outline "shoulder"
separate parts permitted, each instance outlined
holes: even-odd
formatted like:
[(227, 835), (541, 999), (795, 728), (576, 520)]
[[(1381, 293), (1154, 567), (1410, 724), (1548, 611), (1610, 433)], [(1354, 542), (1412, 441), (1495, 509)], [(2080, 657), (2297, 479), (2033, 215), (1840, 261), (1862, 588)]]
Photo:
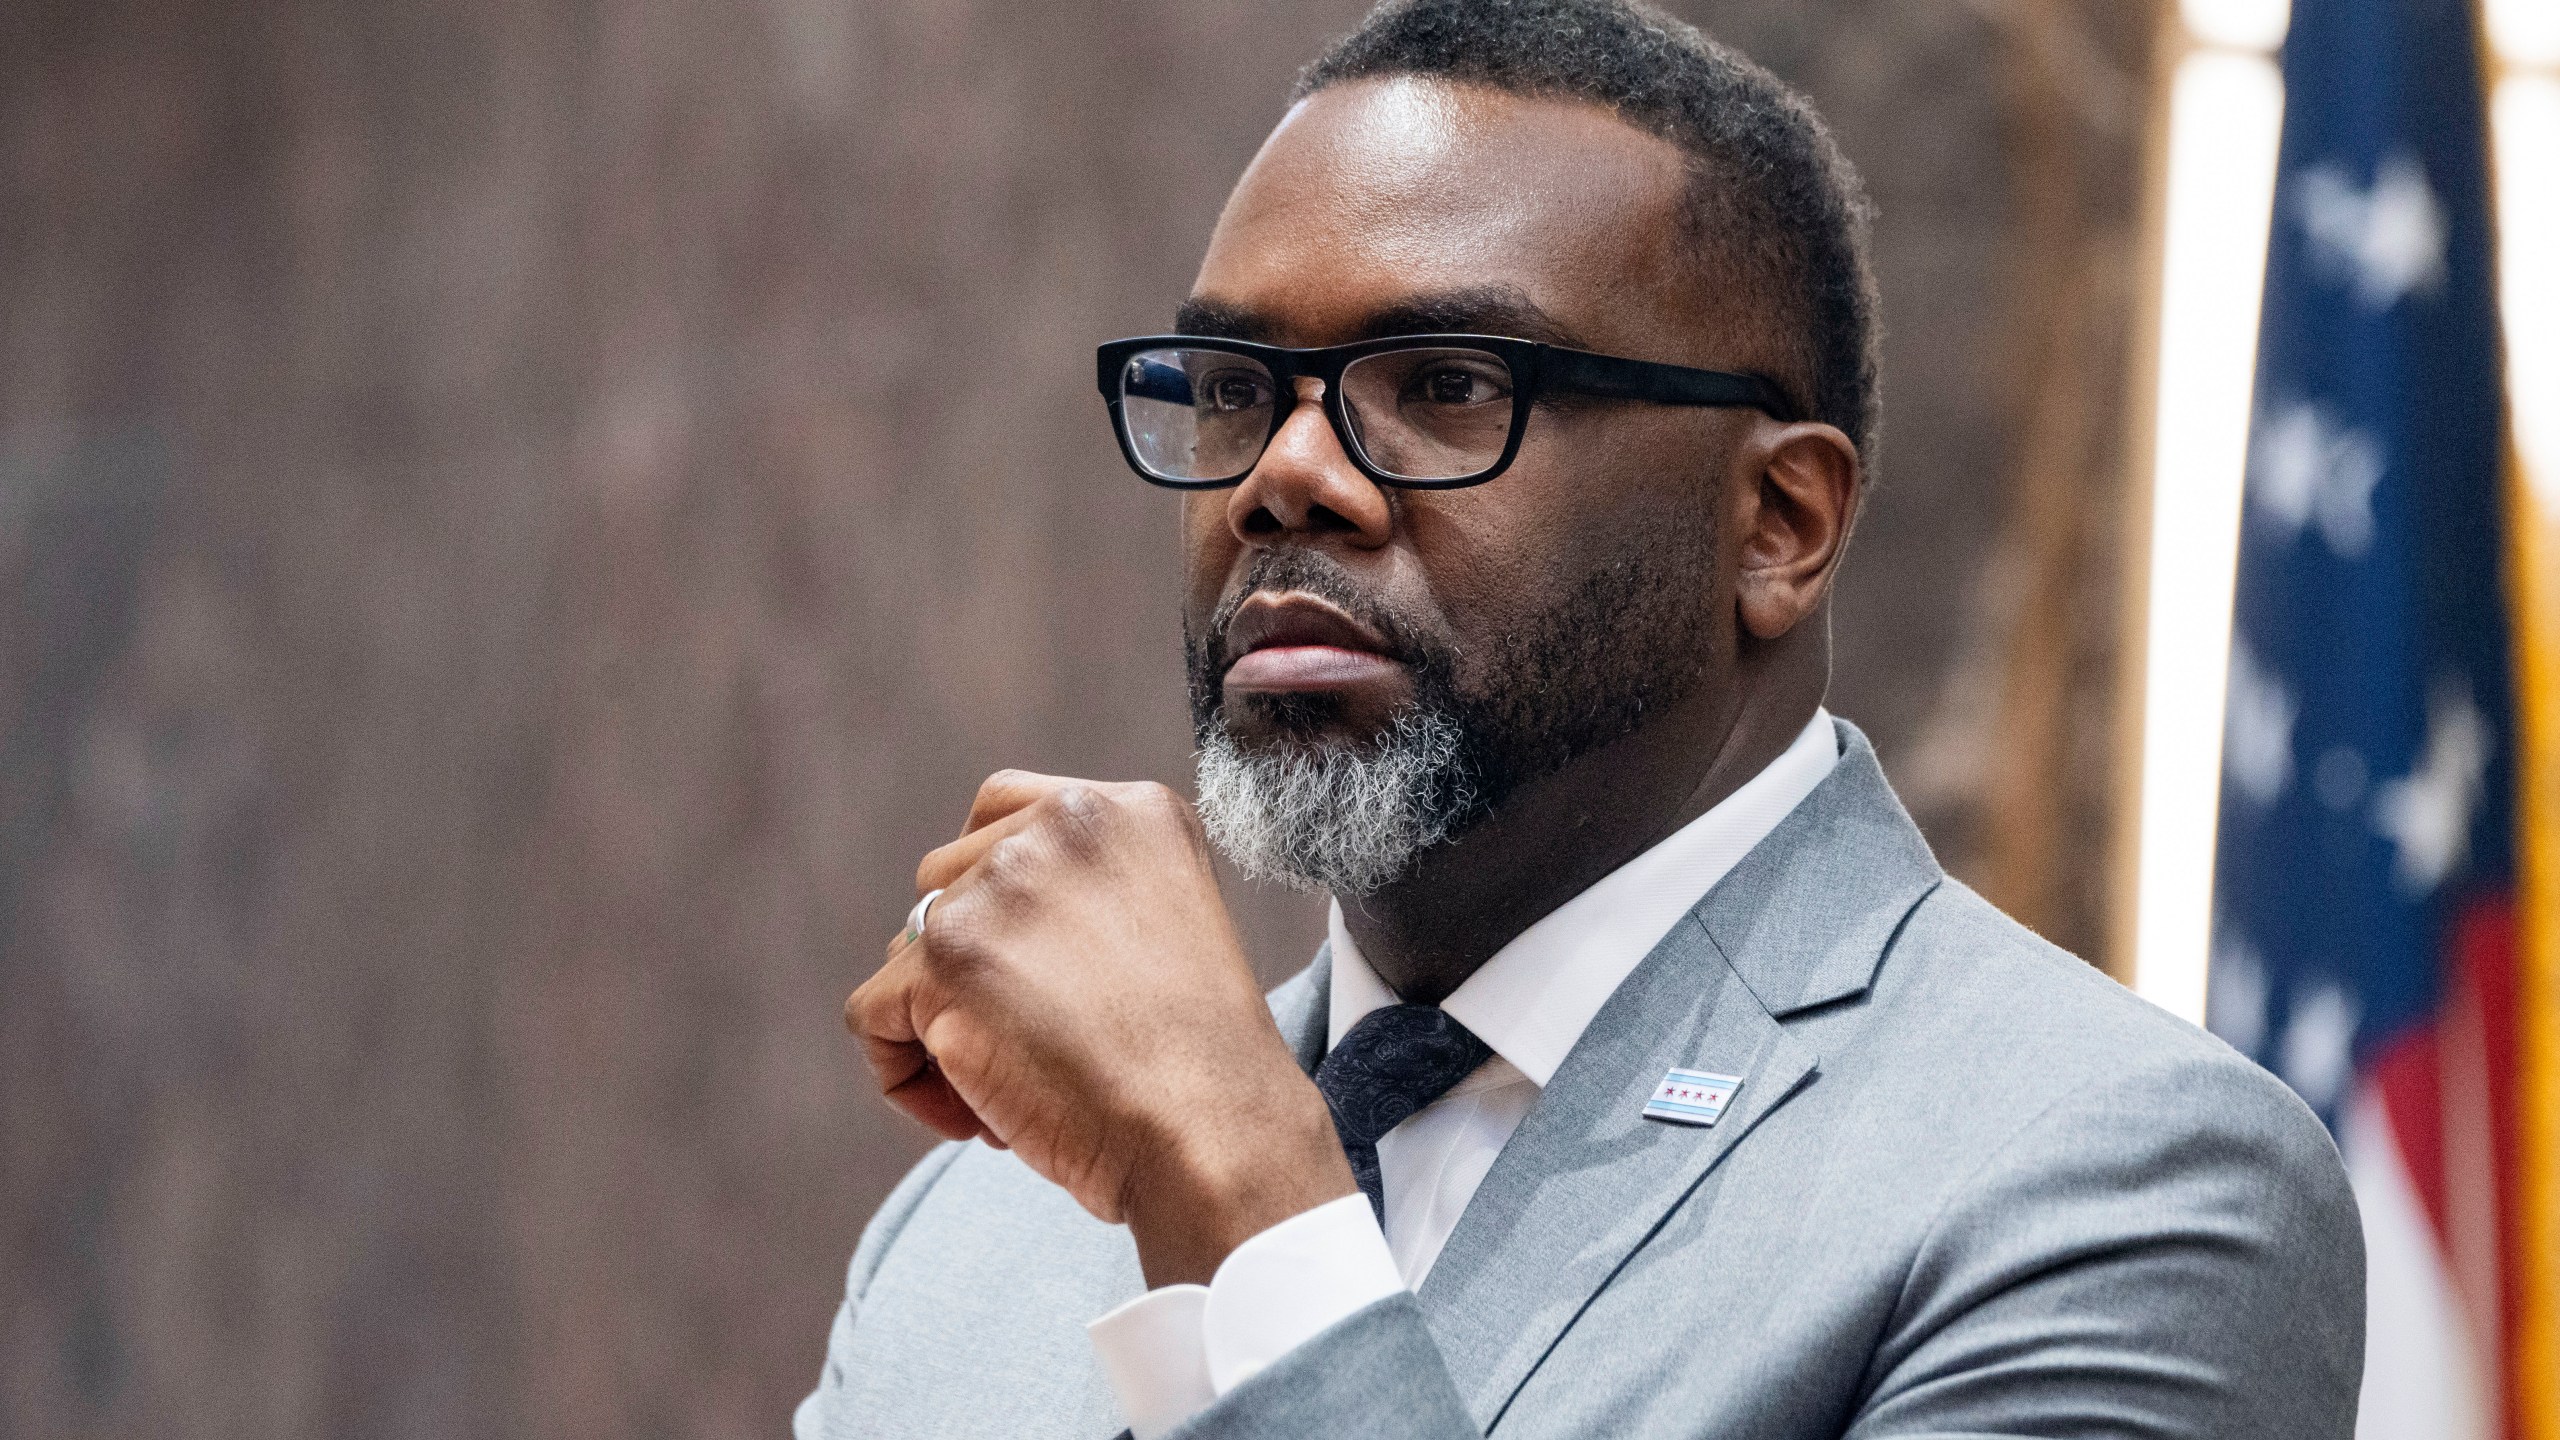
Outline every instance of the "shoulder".
[(1921, 1043), (1962, 1046), (2041, 1096), (2052, 1097), (2075, 1085), (2107, 1082), (2131, 1074), (2170, 1070), (2285, 1116), (2278, 1124), (2325, 1134), (2313, 1113), (2273, 1076), (2203, 1029), (2148, 1002), (2098, 969), (2038, 936), (1960, 882), (1949, 878), (1912, 909), (1878, 973), (1873, 997), (1878, 1020), (1891, 1016), (1895, 1030)]
[(918, 1162), (889, 1193), (864, 1229), (848, 1266), (847, 1299), (859, 1301), (883, 1260), (931, 1192), (969, 1147), (956, 1142), (939, 1145)]
[(2012, 921), (1960, 883), (1944, 882), (1907, 916), (1864, 1001), (1807, 1021), (1818, 1030), (1836, 1145), (1865, 1157), (1852, 1163), (1864, 1212), (1892, 1234), (1872, 1373), (1879, 1377), (1853, 1433), (2054, 1433), (2094, 1395), (2174, 1429), (2250, 1435), (2344, 1435), (2351, 1429), (2363, 1344), (2364, 1274), (2360, 1219), (2336, 1150), (2320, 1121), (2279, 1081), (2200, 1029), (2166, 1013)]
[(1965, 1161), (1979, 1185), (2009, 1171), (2013, 1180), (2064, 1187), (2074, 1178), (2137, 1186), (2159, 1201), (2179, 1193), (2201, 1201), (2198, 1178), (2215, 1175), (2255, 1193), (2266, 1220), (2285, 1216), (2325, 1233), (2354, 1235), (2357, 1215), (2335, 1144), (2315, 1114), (2275, 1077), (2199, 1027), (2170, 1014), (2014, 921), (1960, 882), (1948, 880), (1914, 909), (1879, 970), (1869, 1010), (1848, 1048), (1872, 1052), (1885, 1069), (1933, 1074), (1981, 1118), (1968, 1131)]
[(1109, 1434), (1112, 1412), (1108, 1387), (1094, 1367), (1085, 1324), (1143, 1290), (1135, 1255), (1124, 1230), (1100, 1224), (1009, 1153), (973, 1142), (937, 1147), (884, 1202), (856, 1248), (818, 1389), (803, 1408), (802, 1434)]

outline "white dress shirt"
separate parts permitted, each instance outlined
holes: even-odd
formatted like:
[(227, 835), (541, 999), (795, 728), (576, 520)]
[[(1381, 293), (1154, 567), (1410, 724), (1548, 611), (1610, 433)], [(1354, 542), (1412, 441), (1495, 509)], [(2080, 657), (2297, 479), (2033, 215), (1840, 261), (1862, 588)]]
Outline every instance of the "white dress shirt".
[[(1819, 710), (1787, 750), (1725, 800), (1522, 931), (1447, 997), (1441, 1005), (1495, 1053), (1458, 1086), (1381, 1137), (1377, 1146), (1386, 1212), (1382, 1231), (1364, 1194), (1348, 1195), (1281, 1222), (1242, 1243), (1219, 1267), (1210, 1285), (1173, 1285), (1150, 1291), (1092, 1322), (1088, 1333), (1136, 1440), (1153, 1440), (1313, 1335), (1380, 1299), (1421, 1284), (1498, 1154), (1604, 1003), (1681, 917), (1829, 774), (1838, 757), (1837, 735), (1827, 712)], [(1399, 1001), (1361, 954), (1336, 904), (1331, 911), (1328, 1049), (1367, 1013)]]

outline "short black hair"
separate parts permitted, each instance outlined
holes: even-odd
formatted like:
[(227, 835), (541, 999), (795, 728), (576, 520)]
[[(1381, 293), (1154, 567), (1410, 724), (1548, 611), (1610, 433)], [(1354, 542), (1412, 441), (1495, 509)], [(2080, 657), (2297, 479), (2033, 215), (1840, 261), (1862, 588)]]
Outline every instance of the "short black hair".
[(1779, 307), (1770, 320), (1796, 333), (1809, 414), (1846, 432), (1872, 470), (1880, 423), (1878, 295), (1867, 254), (1871, 207), (1855, 171), (1810, 103), (1760, 66), (1689, 25), (1631, 0), (1388, 0), (1301, 72), (1292, 101), (1344, 82), (1408, 75), (1480, 85), (1520, 95), (1585, 100), (1613, 109), (1624, 121), (1683, 147), (1693, 158), (1692, 213), (1701, 242), (1720, 246)]

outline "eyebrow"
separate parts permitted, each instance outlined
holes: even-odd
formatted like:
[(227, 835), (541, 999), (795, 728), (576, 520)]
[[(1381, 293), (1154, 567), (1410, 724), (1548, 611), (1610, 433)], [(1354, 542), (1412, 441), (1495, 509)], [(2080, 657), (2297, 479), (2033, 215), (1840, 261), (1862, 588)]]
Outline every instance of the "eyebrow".
[[(1574, 334), (1522, 292), (1506, 285), (1456, 289), (1408, 297), (1369, 314), (1353, 339), (1422, 334), (1481, 334), (1510, 337), (1572, 348), (1583, 348)], [(1268, 314), (1205, 296), (1185, 299), (1175, 310), (1176, 333), (1271, 343), (1285, 328)]]
[(1174, 334), (1268, 343), (1280, 333), (1277, 323), (1247, 308), (1196, 296), (1185, 299), (1176, 307)]

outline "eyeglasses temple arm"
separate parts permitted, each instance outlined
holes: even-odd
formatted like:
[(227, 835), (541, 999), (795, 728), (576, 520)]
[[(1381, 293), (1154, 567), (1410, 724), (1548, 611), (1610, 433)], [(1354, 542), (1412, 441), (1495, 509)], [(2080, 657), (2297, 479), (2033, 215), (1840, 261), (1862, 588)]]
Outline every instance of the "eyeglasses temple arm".
[(1780, 387), (1763, 377), (1623, 358), (1545, 345), (1541, 355), (1541, 384), (1548, 388), (1599, 397), (1676, 405), (1754, 407), (1783, 422), (1793, 422), (1804, 417)]

